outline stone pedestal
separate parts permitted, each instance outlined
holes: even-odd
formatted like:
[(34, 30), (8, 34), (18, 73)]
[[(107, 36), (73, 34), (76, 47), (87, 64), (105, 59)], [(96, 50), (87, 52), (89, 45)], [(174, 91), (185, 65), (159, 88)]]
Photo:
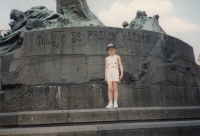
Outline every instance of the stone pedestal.
[[(193, 48), (186, 43), (174, 37), (159, 33), (141, 30), (106, 27), (70, 27), (36, 31), (25, 33), (24, 42), (22, 46), (12, 54), (5, 56), (1, 56), (1, 81), (2, 90), (0, 94), (0, 126), (4, 127), (19, 126), (20, 129), (16, 128), (10, 129), (3, 128), (0, 134), (5, 136), (14, 135), (64, 135), (118, 135), (150, 135), (162, 135), (163, 133), (167, 135), (181, 135), (187, 132), (193, 135), (199, 134), (199, 127), (200, 121), (194, 119), (199, 118), (200, 104), (200, 71), (199, 67), (195, 62)], [(114, 43), (117, 47), (117, 54), (121, 56), (122, 61), (124, 68), (124, 79), (119, 84), (119, 109), (104, 109), (108, 102), (107, 89), (107, 84), (104, 80), (105, 58), (108, 54), (105, 47), (110, 43)], [(42, 127), (39, 125), (53, 125), (56, 127)], [(31, 126), (38, 125), (37, 129)], [(173, 119), (173, 123), (168, 121)], [(72, 128), (68, 125), (74, 125)], [(107, 125), (108, 122), (113, 124)], [(95, 125), (100, 123), (102, 125)], [(28, 128), (23, 126), (29, 126)]]
[(25, 33), (24, 42), (21, 48), (14, 53), (7, 56), (2, 56), (2, 86), (5, 92), (5, 103), (6, 107), (3, 111), (43, 110), (73, 109), (104, 108), (107, 102), (107, 85), (104, 79), (105, 58), (108, 54), (105, 47), (110, 43), (114, 43), (117, 47), (117, 52), (121, 57), (124, 68), (124, 80), (120, 83), (119, 94), (120, 92), (119, 103), (122, 107), (139, 107), (186, 106), (199, 105), (198, 100), (198, 96), (196, 91), (200, 86), (200, 71), (199, 66), (195, 64), (194, 54), (191, 46), (176, 38), (164, 34), (141, 30), (100, 27), (72, 27), (68, 28), (61, 28), (37, 31)]

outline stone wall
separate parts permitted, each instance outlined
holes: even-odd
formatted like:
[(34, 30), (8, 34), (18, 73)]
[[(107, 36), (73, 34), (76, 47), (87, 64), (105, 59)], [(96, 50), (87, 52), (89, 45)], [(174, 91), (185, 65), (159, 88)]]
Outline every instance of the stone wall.
[(52, 29), (25, 33), (24, 42), (21, 48), (14, 53), (6, 56), (1, 56), (1, 64), (2, 88), (0, 106), (1, 112), (43, 110), (76, 109), (85, 109), (104, 108), (108, 101), (107, 94), (107, 85), (104, 79), (105, 58), (108, 54), (105, 47), (110, 43), (116, 44), (117, 48), (117, 52), (121, 57), (124, 68), (124, 78), (119, 87), (119, 107), (162, 107), (185, 106), (199, 106), (200, 68), (195, 62), (193, 48), (186, 43), (178, 39), (168, 35), (147, 31), (131, 29), (127, 29), (104, 27), (69, 27), (71, 28)]
[[(24, 87), (8, 89), (2, 95), (0, 92), (0, 96), (3, 98), (1, 102), (2, 113), (3, 112), (32, 111), (57, 110), (83, 109), (90, 109), (105, 108), (108, 102), (107, 93), (107, 84), (99, 84), (91, 83), (89, 84), (78, 85), (56, 86), (46, 86)], [(129, 85), (119, 84), (119, 107), (171, 107), (194, 106), (200, 106), (200, 88), (192, 87), (178, 87), (170, 85), (154, 85), (148, 88), (142, 89), (135, 89)]]
[[(126, 80), (134, 79), (129, 82), (137, 84), (138, 85), (149, 86), (160, 83), (165, 84), (166, 80), (176, 86), (180, 85), (182, 86), (186, 84), (190, 86), (200, 86), (200, 71), (195, 64), (195, 61), (192, 47), (180, 40), (171, 36), (153, 32), (139, 30), (101, 27), (71, 27), (73, 28), (54, 29), (30, 32), (26, 33), (23, 46), (13, 55), (9, 63), (8, 61), (8, 57), (4, 57), (2, 61), (10, 64), (7, 68), (8, 73), (4, 73), (2, 83), (6, 85), (12, 84), (35, 85), (46, 85), (80, 83), (86, 83), (97, 78), (99, 80), (104, 79), (104, 59), (108, 54), (106, 50), (107, 44), (112, 43), (116, 44), (117, 48), (117, 53), (121, 56), (125, 71), (127, 76)], [(190, 76), (195, 73), (198, 76)], [(154, 76), (153, 80), (150, 79)]]

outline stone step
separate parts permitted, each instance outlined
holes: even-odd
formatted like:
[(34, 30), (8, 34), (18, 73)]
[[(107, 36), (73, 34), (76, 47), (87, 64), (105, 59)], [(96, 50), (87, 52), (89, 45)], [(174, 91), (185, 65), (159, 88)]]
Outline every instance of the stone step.
[(144, 121), (153, 121), (157, 120), (161, 121), (166, 120), (177, 120), (196, 119), (200, 118), (200, 106), (194, 106), (192, 107), (147, 107), (134, 108), (100, 109), (93, 109), (71, 110), (67, 110), (45, 111), (34, 111), (22, 112), (4, 113), (0, 113), (0, 125), (1, 127), (10, 126), (16, 126), (39, 125), (46, 125), (63, 124), (67, 124), (74, 125), (72, 124), (90, 123), (90, 124), (110, 122), (110, 123), (115, 122), (122, 122), (129, 121), (133, 122)]
[(18, 128), (6, 128), (0, 129), (0, 136), (59, 136), (66, 136), (64, 135), (71, 136), (134, 136), (167, 136), (199, 136), (200, 132), (200, 120), (196, 120), (190, 121), (192, 120), (188, 121), (171, 121), (159, 122), (137, 123), (129, 123), (107, 124), (86, 125), (74, 126), (66, 126), (40, 127)]

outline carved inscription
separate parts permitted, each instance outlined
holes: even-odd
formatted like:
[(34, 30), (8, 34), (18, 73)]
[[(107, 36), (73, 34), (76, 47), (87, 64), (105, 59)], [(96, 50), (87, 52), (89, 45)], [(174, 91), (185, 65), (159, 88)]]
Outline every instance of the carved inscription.
[(57, 47), (59, 47), (60, 44), (66, 43), (66, 35), (64, 31), (56, 31), (52, 32), (52, 37), (51, 35), (52, 39), (52, 46)]
[(72, 42), (78, 42), (76, 41), (81, 42), (82, 38), (81, 33), (79, 32), (73, 32), (71, 33), (72, 37)]
[(135, 32), (122, 32), (123, 37), (123, 41), (129, 41), (136, 42), (151, 43), (156, 43), (158, 41), (159, 37), (156, 35), (143, 34), (139, 34)]
[[(149, 44), (149, 43), (153, 43), (153, 44), (157, 43), (159, 39), (159, 35), (149, 34), (144, 33), (142, 34), (138, 33), (134, 31), (130, 32), (120, 32), (120, 33), (117, 31), (86, 31), (85, 33), (81, 32), (73, 32), (75, 31), (70, 32), (71, 37), (67, 37), (67, 35), (65, 31), (53, 31), (50, 33), (42, 33), (37, 36), (36, 40), (36, 44), (39, 45), (43, 45), (52, 44), (52, 46), (57, 47), (58, 47), (62, 44), (66, 43), (69, 40), (74, 43), (77, 42), (81, 42), (84, 40), (82, 39), (89, 41), (87, 42), (94, 41), (99, 41), (101, 42), (106, 40), (107, 41), (113, 41), (117, 40), (117, 37), (122, 37), (123, 42), (124, 41), (128, 41), (140, 43), (141, 42)], [(165, 38), (166, 43), (169, 40)]]
[(57, 47), (59, 47), (60, 44), (66, 43), (66, 35), (64, 31), (52, 31), (50, 35), (49, 35), (46, 33), (39, 34), (36, 39), (36, 45), (43, 45), (52, 44), (52, 46)]
[(51, 39), (49, 39), (46, 33), (42, 33), (38, 35), (36, 39), (36, 45), (42, 45), (51, 44)]
[(105, 39), (106, 40), (111, 40), (109, 41), (114, 40), (116, 39), (116, 34), (119, 32), (107, 31), (88, 31), (88, 41), (101, 41)]

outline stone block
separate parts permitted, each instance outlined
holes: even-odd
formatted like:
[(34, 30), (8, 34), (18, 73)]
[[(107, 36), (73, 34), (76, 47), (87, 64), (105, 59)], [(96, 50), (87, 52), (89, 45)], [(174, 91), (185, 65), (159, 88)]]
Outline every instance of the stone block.
[(91, 110), (86, 109), (84, 110), (70, 110), (69, 113), (69, 121), (70, 123), (83, 122), (81, 123), (86, 122), (90, 123), (93, 122), (100, 122), (107, 121), (105, 122), (113, 121), (117, 121), (117, 114), (116, 109), (89, 109)]
[(64, 111), (63, 110), (59, 110), (57, 111), (40, 111), (24, 112), (19, 112), (18, 115), (18, 125), (35, 125), (40, 124), (38, 125), (47, 124), (61, 124), (68, 123), (68, 110)]
[(20, 87), (14, 88), (12, 88), (8, 90), (6, 90), (3, 105), (3, 112), (7, 112), (26, 111), (30, 111), (53, 110), (57, 110), (59, 107), (59, 103), (58, 88), (56, 87), (51, 86), (47, 87), (38, 86), (36, 87), (24, 87), (18, 88)]
[[(39, 87), (28, 87), (27, 90), (22, 91), (21, 94), (22, 97), (20, 103), (21, 101), (21, 111), (31, 111), (50, 110), (54, 110), (58, 109), (59, 105), (58, 99), (59, 101), (58, 92), (58, 88), (53, 86), (47, 87), (37, 86)], [(28, 103), (30, 104), (27, 104)]]
[(119, 106), (122, 107), (161, 107), (161, 103), (160, 90), (159, 86), (153, 86), (149, 88), (143, 89), (133, 89), (135, 88), (127, 85), (119, 84)]
[(4, 105), (5, 93), (2, 91), (0, 91), (0, 112), (3, 112), (4, 107), (3, 109)]
[(121, 108), (117, 109), (118, 115), (118, 120), (121, 121), (127, 121), (129, 120), (134, 121), (141, 120), (139, 121), (146, 120), (154, 120), (158, 119), (158, 120), (163, 118), (161, 108), (156, 108), (150, 107), (152, 108), (148, 108), (144, 107), (146, 108)]
[(186, 87), (169, 86), (163, 86), (162, 84), (161, 88), (162, 100), (162, 106), (165, 107), (182, 106), (190, 106), (190, 98), (188, 97), (190, 92), (190, 88)]
[(166, 119), (184, 119), (195, 118), (199, 118), (200, 113), (200, 109), (199, 105), (198, 107), (192, 106), (194, 107), (173, 107), (167, 108), (169, 107), (164, 107), (162, 108), (163, 112), (163, 118)]
[(104, 86), (96, 84), (92, 84), (94, 85), (73, 85), (69, 86), (69, 95), (68, 99), (69, 107), (67, 108), (72, 109), (89, 109), (100, 108), (105, 107), (107, 103), (105, 95), (106, 92), (107, 94), (107, 90), (105, 87), (105, 89), (103, 88)]
[(96, 136), (97, 132), (97, 127), (94, 125), (86, 125), (84, 126), (68, 126), (50, 127), (39, 127), (21, 128), (5, 129), (1, 129), (1, 131), (0, 135), (3, 136), (11, 136), (9, 135), (18, 136), (25, 136), (23, 135), (30, 136), (67, 136)]
[[(23, 88), (15, 88), (11, 89), (7, 90), (9, 89), (7, 89), (4, 95), (3, 109), (1, 110), (4, 112), (13, 112), (20, 111), (21, 109), (21, 91), (25, 89)], [(30, 102), (29, 100), (27, 104), (30, 105), (29, 101)]]
[(17, 113), (1, 113), (0, 116), (0, 126), (16, 126), (18, 122), (16, 121), (18, 120), (17, 117), (18, 117)]
[(120, 84), (119, 83), (118, 89), (119, 95), (118, 106), (121, 107), (139, 107), (140, 102), (139, 91), (126, 85)]
[(160, 95), (161, 97), (160, 90), (160, 86), (152, 86), (152, 87), (144, 89), (139, 89), (140, 95), (140, 107), (161, 107), (161, 99)]
[(69, 86), (58, 86), (58, 96), (59, 100), (58, 98), (59, 102), (58, 100), (59, 105), (59, 109), (62, 110), (70, 109), (69, 108), (69, 99), (70, 97), (69, 92), (70, 94)]
[(192, 87), (188, 87), (189, 92), (189, 96), (188, 97), (190, 98), (190, 102), (191, 106), (199, 106), (200, 104), (200, 88)]
[(107, 124), (97, 125), (98, 131), (98, 135), (101, 136), (116, 136), (126, 135), (130, 136), (134, 135), (139, 136), (143, 135), (147, 136), (151, 135), (155, 136), (160, 135), (167, 136), (171, 135), (174, 136), (187, 134), (192, 135), (198, 135), (199, 129), (199, 121), (173, 121), (169, 122), (157, 122), (139, 123), (127, 123), (111, 124)]

